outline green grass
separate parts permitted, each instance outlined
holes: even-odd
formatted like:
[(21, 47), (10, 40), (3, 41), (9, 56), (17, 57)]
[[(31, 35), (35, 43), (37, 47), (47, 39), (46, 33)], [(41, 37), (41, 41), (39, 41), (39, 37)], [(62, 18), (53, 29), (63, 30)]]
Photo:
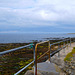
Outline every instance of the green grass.
[(71, 59), (73, 56), (74, 53), (75, 55), (75, 46), (72, 51), (73, 52), (68, 53), (64, 60), (65, 61), (71, 61)]

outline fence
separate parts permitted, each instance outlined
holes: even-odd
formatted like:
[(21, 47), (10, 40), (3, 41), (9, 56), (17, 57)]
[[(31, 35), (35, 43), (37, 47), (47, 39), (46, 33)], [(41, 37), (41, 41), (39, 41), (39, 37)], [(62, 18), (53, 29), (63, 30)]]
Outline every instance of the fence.
[[(36, 44), (32, 44), (34, 51), (34, 60), (27, 65), (16, 73), (13, 75), (17, 75), (27, 68), (29, 66), (34, 63), (34, 75), (37, 75), (37, 60), (38, 60), (48, 53), (50, 63), (51, 61), (51, 57), (58, 52), (58, 56), (60, 56), (60, 55), (59, 51), (66, 47), (68, 47), (69, 44), (69, 42), (71, 47), (71, 38), (69, 39), (64, 39), (61, 41), (54, 43), (50, 44), (50, 40), (48, 41), (41, 42)], [(37, 48), (40, 44), (44, 44), (42, 43), (48, 43), (48, 50), (37, 59)], [(11, 52), (16, 51), (20, 49), (27, 48), (25, 47), (30, 47), (32, 45), (30, 44), (25, 46), (24, 46), (13, 49), (1, 52), (0, 51), (0, 56)], [(54, 45), (55, 45), (58, 44), (58, 49), (51, 53), (51, 46)], [(63, 47), (60, 47), (61, 44), (59, 43), (62, 43), (63, 41)]]

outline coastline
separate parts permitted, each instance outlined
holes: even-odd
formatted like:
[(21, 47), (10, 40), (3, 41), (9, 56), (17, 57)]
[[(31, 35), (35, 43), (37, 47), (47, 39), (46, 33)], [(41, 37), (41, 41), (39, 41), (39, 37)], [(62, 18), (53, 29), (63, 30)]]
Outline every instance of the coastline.
[[(22, 68), (33, 60), (33, 48), (27, 47), (29, 48), (25, 48), (11, 53), (6, 54), (1, 57), (0, 56), (0, 61), (1, 67), (0, 65), (1, 70), (0, 74), (1, 73), (4, 75), (5, 73), (9, 75), (10, 73), (11, 75), (11, 71), (13, 75), (16, 71), (17, 71)], [(15, 43), (1, 44), (0, 45), (4, 45), (0, 47), (0, 49), (1, 47), (0, 52), (3, 51), (8, 50), (19, 47), (27, 45), (31, 43), (33, 42), (31, 42), (29, 43)], [(48, 44), (46, 43), (44, 44), (39, 46), (38, 49), (38, 54), (37, 52), (38, 56), (38, 57), (48, 50)], [(57, 45), (54, 46), (56, 47), (52, 46), (51, 48), (51, 52), (58, 49)], [(47, 60), (48, 58), (48, 56), (43, 58), (39, 61), (37, 62), (43, 62)], [(58, 41), (61, 41), (59, 40), (51, 40), (50, 43), (54, 43)], [(29, 69), (31, 69), (33, 65), (29, 66), (25, 71), (25, 72)], [(32, 43), (37, 43), (40, 41), (35, 40), (37, 41), (32, 41), (34, 42)], [(75, 41), (75, 38), (70, 39), (73, 41), (74, 39)], [(63, 44), (62, 42), (61, 47)], [(7, 46), (4, 46), (5, 45)]]

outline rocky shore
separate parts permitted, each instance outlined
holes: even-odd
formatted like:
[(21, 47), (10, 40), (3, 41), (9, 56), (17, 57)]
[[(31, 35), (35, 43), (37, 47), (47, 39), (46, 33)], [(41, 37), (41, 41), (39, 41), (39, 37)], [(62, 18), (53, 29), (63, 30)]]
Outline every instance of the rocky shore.
[(67, 74), (71, 75), (75, 75), (75, 57), (73, 57), (72, 56), (71, 61), (67, 61), (66, 60), (65, 65), (63, 69)]
[[(13, 74), (17, 71), (22, 68), (26, 65), (32, 61), (33, 57), (33, 48), (30, 47), (22, 49), (17, 52), (17, 51), (10, 53), (9, 53), (5, 55), (2, 56), (4, 57), (0, 57), (0, 68), (3, 68), (0, 70), (0, 74), (4, 75), (5, 74), (11, 75), (10, 74), (12, 73)], [(68, 53), (72, 51), (72, 49), (75, 45), (74, 42), (71, 47), (67, 48), (64, 50), (64, 49), (59, 52), (60, 53), (60, 57), (58, 57), (59, 54), (58, 53), (54, 55), (51, 59), (51, 63), (53, 63), (57, 66), (54, 67), (58, 68), (60, 68), (56, 70), (62, 69), (64, 72), (61, 72), (57, 71), (61, 74), (59, 75), (65, 75), (70, 73), (67, 72), (69, 71), (66, 71), (65, 71), (66, 67), (66, 63), (68, 67), (69, 67), (67, 63), (68, 62), (64, 62), (64, 59), (67, 54)], [(0, 52), (5, 51), (7, 49), (8, 50), (22, 46), (29, 44), (31, 43), (9, 43), (7, 44), (0, 44), (1, 45), (0, 48)], [(42, 44), (44, 45), (40, 45), (38, 48), (38, 57), (46, 51), (47, 51), (48, 47), (48, 45), (46, 44)], [(57, 45), (54, 46), (56, 47), (52, 46), (51, 51), (51, 52), (57, 49), (58, 49)], [(33, 65), (32, 65), (29, 67), (23, 72), (22, 73), (21, 75), (23, 75), (27, 70), (32, 68)], [(58, 41), (59, 40), (51, 40), (50, 43), (54, 43)], [(42, 62), (45, 62), (43, 61), (42, 60), (47, 60), (49, 58), (43, 58), (41, 61), (40, 60), (40, 64), (41, 62), (42, 61)], [(64, 43), (62, 43), (61, 46), (64, 46), (62, 44)], [(74, 66), (75, 64), (71, 66), (73, 66), (72, 69)], [(70, 71), (69, 72), (73, 72), (72, 71), (74, 70)], [(37, 42), (36, 40), (35, 43)]]

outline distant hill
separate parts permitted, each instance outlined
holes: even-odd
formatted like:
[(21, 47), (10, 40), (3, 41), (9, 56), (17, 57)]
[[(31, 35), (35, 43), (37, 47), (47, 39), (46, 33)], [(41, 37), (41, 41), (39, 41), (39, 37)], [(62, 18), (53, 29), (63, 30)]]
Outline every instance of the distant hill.
[(75, 34), (75, 33), (67, 33), (70, 34)]

